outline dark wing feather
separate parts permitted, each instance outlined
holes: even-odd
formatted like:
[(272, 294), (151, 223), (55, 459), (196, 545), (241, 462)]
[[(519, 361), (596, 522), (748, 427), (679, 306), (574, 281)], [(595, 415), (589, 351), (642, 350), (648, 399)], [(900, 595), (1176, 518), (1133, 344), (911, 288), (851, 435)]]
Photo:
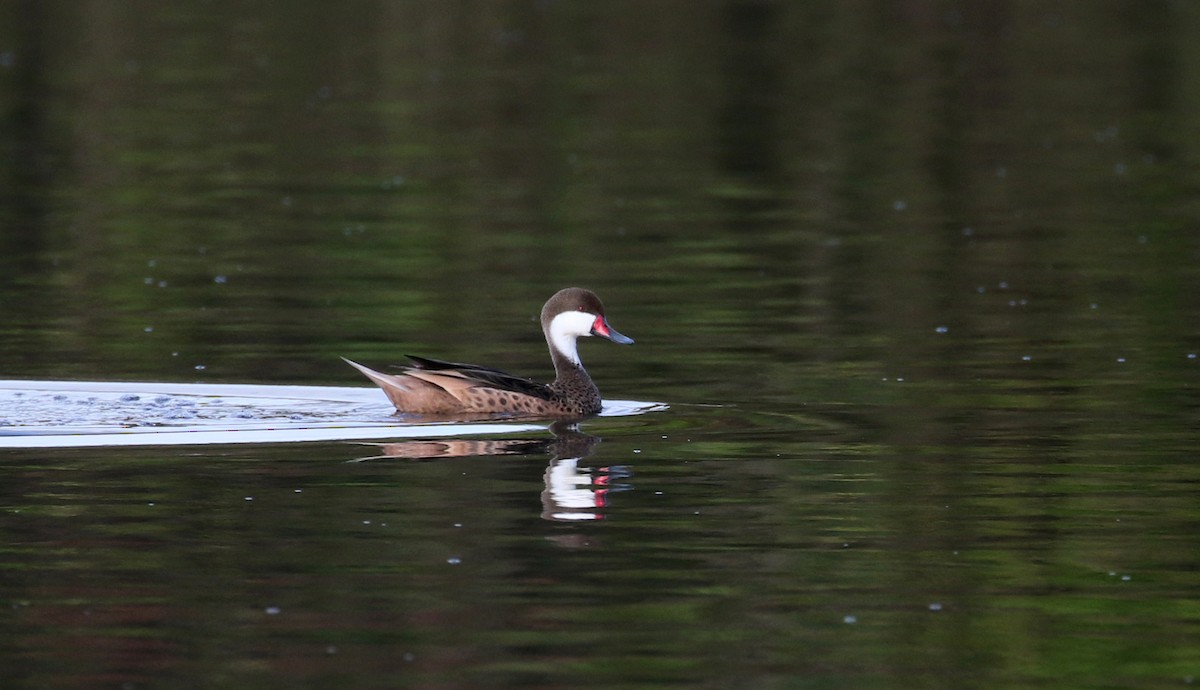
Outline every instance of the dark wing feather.
[(547, 400), (552, 398), (553, 392), (548, 385), (492, 368), (476, 365), (452, 362), (410, 355), (406, 355), (413, 364), (412, 368), (429, 371), (453, 371), (489, 387), (516, 392)]

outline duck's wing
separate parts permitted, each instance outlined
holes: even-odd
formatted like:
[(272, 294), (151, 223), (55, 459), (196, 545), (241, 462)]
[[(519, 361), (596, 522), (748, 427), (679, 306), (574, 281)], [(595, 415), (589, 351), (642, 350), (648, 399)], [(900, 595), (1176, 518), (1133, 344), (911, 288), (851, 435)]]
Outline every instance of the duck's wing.
[(410, 375), (419, 372), (435, 372), (442, 375), (458, 377), (475, 384), (522, 394), (546, 400), (552, 399), (553, 392), (548, 385), (508, 373), (501, 370), (477, 365), (452, 362), (410, 355), (406, 355), (413, 365), (405, 369)]

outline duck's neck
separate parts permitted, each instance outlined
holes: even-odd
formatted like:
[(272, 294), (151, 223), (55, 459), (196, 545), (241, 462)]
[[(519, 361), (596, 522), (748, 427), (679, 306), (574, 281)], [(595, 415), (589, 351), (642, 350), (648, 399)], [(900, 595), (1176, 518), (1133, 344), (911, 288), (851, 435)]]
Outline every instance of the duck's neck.
[(559, 350), (551, 340), (549, 345), (556, 376), (551, 388), (573, 405), (578, 405), (583, 412), (590, 414), (598, 410), (600, 405), (600, 392), (584, 368), (573, 348), (571, 354), (576, 354), (575, 358)]

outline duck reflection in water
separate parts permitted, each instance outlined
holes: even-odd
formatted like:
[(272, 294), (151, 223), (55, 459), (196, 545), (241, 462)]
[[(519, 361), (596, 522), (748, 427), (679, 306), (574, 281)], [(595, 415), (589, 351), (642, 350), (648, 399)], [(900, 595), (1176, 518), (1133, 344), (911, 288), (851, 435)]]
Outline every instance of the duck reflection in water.
[(541, 452), (549, 453), (551, 459), (543, 475), (544, 488), (541, 494), (542, 517), (548, 520), (572, 522), (604, 519), (609, 492), (632, 489), (629, 485), (614, 481), (630, 477), (632, 473), (626, 465), (596, 468), (581, 467), (579, 462), (591, 455), (600, 438), (581, 432), (575, 423), (557, 422), (549, 427), (552, 439), (527, 439), (463, 440), (453, 439), (405, 441), (377, 445), (381, 454), (356, 461), (398, 458), (421, 460), (455, 457), (504, 455), (526, 455)]

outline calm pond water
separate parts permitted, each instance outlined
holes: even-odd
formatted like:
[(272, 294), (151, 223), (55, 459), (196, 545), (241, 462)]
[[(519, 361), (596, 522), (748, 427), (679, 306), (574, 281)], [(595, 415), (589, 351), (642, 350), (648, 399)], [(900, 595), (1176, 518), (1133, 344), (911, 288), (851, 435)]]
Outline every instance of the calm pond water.
[[(14, 447), (20, 437), (48, 440), (82, 422), (148, 435), (197, 421), (184, 402), (132, 411), (110, 397), (0, 397), (0, 659), (5, 688), (582, 688), (1180, 688), (1200, 678), (1200, 224), (1195, 190), (1200, 183), (1200, 4), (1171, 2), (958, 3), (602, 2), (292, 4), (288, 9), (218, 0), (202, 3), (25, 2), (0, 5), (0, 379), (78, 390), (79, 382), (218, 387), (229, 432), (183, 444)], [(563, 427), (386, 429), (396, 422), (340, 355), (380, 367), (411, 352), (547, 377), (551, 370), (535, 317), (545, 298), (567, 284), (596, 289), (631, 348), (584, 341), (580, 353), (616, 413)], [(239, 386), (357, 387), (337, 410), (238, 398)], [(315, 419), (380, 435), (306, 436)]]

